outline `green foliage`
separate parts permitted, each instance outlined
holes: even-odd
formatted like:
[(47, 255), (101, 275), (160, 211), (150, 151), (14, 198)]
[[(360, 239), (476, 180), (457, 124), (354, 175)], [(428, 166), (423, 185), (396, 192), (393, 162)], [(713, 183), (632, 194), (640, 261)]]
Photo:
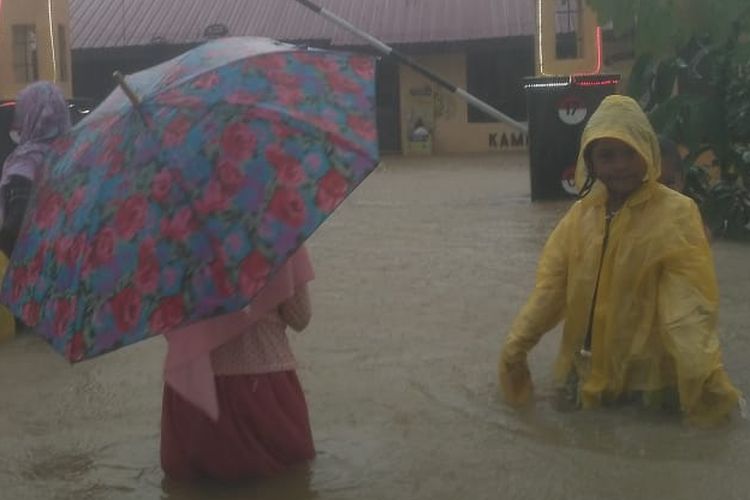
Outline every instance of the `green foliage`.
[(708, 175), (700, 169), (690, 168), (688, 179), (688, 191), (699, 203), (705, 218), (715, 234), (735, 238), (750, 239), (750, 0), (588, 0), (589, 5), (595, 10), (602, 25), (611, 24), (616, 34), (632, 34), (636, 58), (627, 87), (628, 94), (639, 100), (649, 115), (655, 128), (688, 148), (687, 162), (691, 163), (706, 150), (713, 151), (721, 170), (721, 180), (715, 184), (710, 184)]

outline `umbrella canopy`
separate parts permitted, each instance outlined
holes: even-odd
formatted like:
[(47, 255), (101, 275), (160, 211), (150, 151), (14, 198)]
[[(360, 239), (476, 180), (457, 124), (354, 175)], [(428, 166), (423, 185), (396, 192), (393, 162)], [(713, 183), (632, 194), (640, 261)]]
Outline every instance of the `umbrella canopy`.
[(300, 246), (378, 163), (374, 91), (374, 59), (340, 52), (301, 49), (267, 39), (231, 38), (210, 42), (168, 62), (128, 77), (126, 86), (116, 89), (93, 113), (53, 145), (54, 152), (36, 188), (4, 282), (0, 300), (73, 362), (92, 357), (201, 319), (241, 309), (248, 304), (288, 256)]

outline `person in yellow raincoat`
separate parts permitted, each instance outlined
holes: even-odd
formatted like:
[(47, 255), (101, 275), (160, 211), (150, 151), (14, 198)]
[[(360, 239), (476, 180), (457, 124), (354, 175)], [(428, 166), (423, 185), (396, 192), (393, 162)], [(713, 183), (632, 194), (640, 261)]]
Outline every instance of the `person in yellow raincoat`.
[(690, 199), (660, 184), (661, 162), (658, 138), (636, 101), (624, 96), (610, 96), (604, 100), (584, 130), (575, 179), (582, 191), (581, 197), (561, 220), (543, 249), (533, 293), (515, 320), (502, 348), (499, 370), (500, 382), (507, 401), (517, 405), (527, 403), (533, 390), (526, 355), (546, 333), (564, 319), (564, 330), (555, 373), (581, 408), (588, 408), (638, 399), (647, 406), (665, 407), (669, 394), (690, 422), (703, 425), (721, 422), (737, 405), (740, 395), (724, 371), (717, 330), (718, 293), (713, 261), (697, 205)]

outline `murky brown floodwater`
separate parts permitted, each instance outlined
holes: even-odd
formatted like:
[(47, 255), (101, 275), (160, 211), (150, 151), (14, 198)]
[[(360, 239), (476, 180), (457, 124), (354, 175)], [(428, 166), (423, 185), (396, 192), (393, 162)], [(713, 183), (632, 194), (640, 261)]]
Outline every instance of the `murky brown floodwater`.
[[(389, 159), (315, 236), (310, 245), (319, 276), (313, 286), (314, 318), (310, 331), (295, 339), (302, 381), (307, 391), (319, 456), (309, 469), (242, 487), (206, 486), (179, 487), (163, 484), (158, 462), (158, 450), (163, 342), (159, 338), (71, 368), (42, 342), (27, 334), (0, 349), (0, 499), (157, 499), (474, 499), (741, 499), (750, 498), (750, 427), (738, 418), (727, 428), (707, 432), (686, 428), (672, 418), (613, 411), (564, 413), (555, 408), (550, 374), (557, 336), (550, 333), (531, 358), (538, 390), (535, 410), (520, 414), (509, 409), (497, 399), (496, 360), (502, 337), (532, 284), (535, 263), (545, 236), (565, 209), (565, 203), (530, 205), (525, 157), (484, 157), (413, 160)], [(746, 392), (750, 387), (750, 312), (746, 299), (750, 286), (750, 247), (720, 242), (714, 245), (723, 296), (722, 325), (726, 364), (736, 384)]]

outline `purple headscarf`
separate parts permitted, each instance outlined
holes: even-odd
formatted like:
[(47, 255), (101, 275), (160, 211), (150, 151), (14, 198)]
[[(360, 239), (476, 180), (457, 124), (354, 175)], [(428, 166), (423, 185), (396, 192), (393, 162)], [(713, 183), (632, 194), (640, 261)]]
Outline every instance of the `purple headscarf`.
[(63, 94), (57, 86), (50, 82), (38, 82), (30, 85), (20, 92), (17, 100), (12, 128), (20, 133), (20, 141), (18, 146), (5, 161), (0, 182), (0, 186), (6, 185), (11, 175), (19, 175), (34, 181), (53, 140), (67, 132), (71, 126), (69, 110)]

